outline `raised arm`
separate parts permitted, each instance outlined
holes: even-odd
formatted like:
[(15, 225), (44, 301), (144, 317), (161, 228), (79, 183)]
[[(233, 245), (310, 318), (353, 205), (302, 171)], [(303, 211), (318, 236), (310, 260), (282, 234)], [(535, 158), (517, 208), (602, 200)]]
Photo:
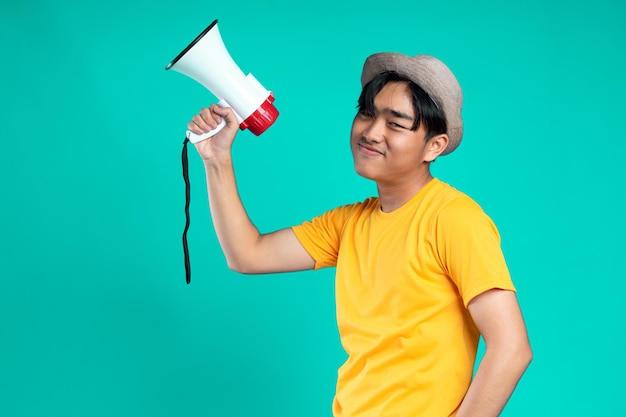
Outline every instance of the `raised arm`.
[(255, 274), (294, 271), (314, 268), (314, 261), (297, 239), (292, 230), (288, 228), (262, 235), (251, 221), (240, 199), (236, 183), (231, 153), (232, 145), (238, 129), (238, 123), (234, 114), (230, 108), (221, 108), (215, 104), (195, 115), (187, 128), (197, 134), (205, 133), (215, 128), (223, 117), (227, 123), (221, 131), (211, 138), (194, 144), (204, 163), (205, 168), (210, 210), (219, 242), (226, 257), (229, 268), (242, 273)]

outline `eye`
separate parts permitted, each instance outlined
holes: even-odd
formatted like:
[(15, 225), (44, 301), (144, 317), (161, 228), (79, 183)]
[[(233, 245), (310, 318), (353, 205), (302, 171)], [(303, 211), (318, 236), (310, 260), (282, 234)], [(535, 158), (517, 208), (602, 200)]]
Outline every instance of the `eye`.
[(399, 129), (403, 130), (410, 129), (402, 124), (397, 123), (392, 121), (389, 122), (390, 127), (394, 128), (395, 129)]
[(374, 117), (374, 115), (370, 112), (364, 111), (364, 110), (358, 112), (358, 116), (363, 119), (370, 119)]

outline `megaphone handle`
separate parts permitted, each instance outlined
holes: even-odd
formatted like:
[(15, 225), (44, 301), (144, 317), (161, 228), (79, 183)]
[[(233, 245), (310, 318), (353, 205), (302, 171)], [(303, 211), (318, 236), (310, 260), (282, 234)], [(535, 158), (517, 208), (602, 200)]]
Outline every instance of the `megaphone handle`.
[(195, 144), (196, 143), (210, 138), (217, 134), (221, 130), (225, 127), (226, 123), (225, 119), (222, 120), (215, 129), (201, 135), (196, 134), (188, 129), (186, 135), (190, 142)]

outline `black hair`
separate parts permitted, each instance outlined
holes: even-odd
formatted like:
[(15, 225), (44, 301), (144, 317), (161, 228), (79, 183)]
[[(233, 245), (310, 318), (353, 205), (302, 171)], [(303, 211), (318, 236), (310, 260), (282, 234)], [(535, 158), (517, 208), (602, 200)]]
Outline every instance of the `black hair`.
[(368, 114), (374, 114), (374, 99), (386, 84), (390, 82), (406, 82), (411, 93), (415, 114), (415, 120), (411, 130), (418, 130), (422, 122), (426, 130), (426, 141), (439, 134), (447, 133), (447, 124), (444, 113), (427, 93), (418, 85), (408, 78), (393, 71), (386, 71), (377, 75), (364, 86), (358, 100), (357, 110), (361, 113)]

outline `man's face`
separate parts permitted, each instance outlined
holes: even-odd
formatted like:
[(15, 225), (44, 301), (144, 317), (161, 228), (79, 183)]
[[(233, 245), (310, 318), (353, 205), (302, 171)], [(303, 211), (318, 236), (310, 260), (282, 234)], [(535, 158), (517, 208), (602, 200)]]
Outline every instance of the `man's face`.
[(415, 121), (415, 115), (411, 94), (406, 83), (402, 82), (390, 82), (383, 87), (379, 93), (375, 96), (373, 114), (358, 113), (353, 122), (351, 134), (351, 146), (356, 173), (364, 177), (375, 181), (380, 185), (392, 185), (409, 181), (428, 171), (428, 164), (425, 160), (426, 152), (425, 130), (422, 123), (417, 131), (411, 131)]

